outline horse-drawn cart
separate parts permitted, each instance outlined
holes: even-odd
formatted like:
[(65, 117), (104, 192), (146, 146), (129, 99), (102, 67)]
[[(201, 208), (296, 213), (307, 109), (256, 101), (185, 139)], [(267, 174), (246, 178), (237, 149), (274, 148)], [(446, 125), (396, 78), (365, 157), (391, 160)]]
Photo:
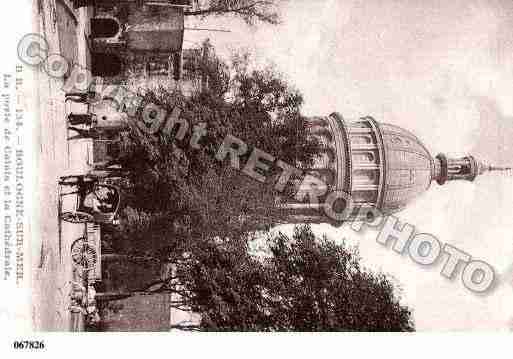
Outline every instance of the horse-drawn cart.
[[(109, 183), (109, 179), (101, 179), (93, 176), (83, 175), (69, 176), (61, 177), (59, 181), (59, 216), (60, 220), (71, 223), (80, 224), (84, 224), (83, 236), (73, 241), (71, 248), (71, 256), (74, 266), (77, 266), (86, 271), (93, 271), (97, 273), (96, 278), (101, 274), (100, 268), (101, 262), (101, 249), (100, 232), (102, 224), (115, 224), (117, 221), (117, 213), (119, 209), (120, 201), (120, 192), (117, 187)], [(64, 206), (64, 199), (75, 195), (75, 198), (67, 201)]]

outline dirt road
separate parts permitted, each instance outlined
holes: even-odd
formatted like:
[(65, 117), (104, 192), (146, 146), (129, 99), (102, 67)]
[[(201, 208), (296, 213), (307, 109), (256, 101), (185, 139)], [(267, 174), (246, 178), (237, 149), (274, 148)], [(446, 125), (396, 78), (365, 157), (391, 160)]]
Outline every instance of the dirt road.
[[(39, 132), (38, 136), (39, 164), (38, 172), (40, 184), (35, 203), (39, 203), (41, 211), (38, 219), (40, 232), (39, 236), (34, 236), (32, 244), (32, 285), (33, 289), (32, 314), (34, 329), (46, 331), (66, 331), (71, 329), (71, 319), (69, 309), (69, 293), (72, 270), (70, 256), (70, 244), (83, 233), (84, 225), (63, 222), (59, 229), (58, 210), (58, 178), (64, 175), (85, 173), (88, 168), (88, 151), (92, 144), (90, 140), (67, 141), (66, 112), (62, 87), (65, 81), (60, 78), (51, 78), (43, 70), (37, 70), (39, 106)], [(78, 12), (69, 7), (69, 0), (41, 0), (34, 2), (33, 16), (36, 30), (49, 42), (51, 52), (61, 54), (72, 62), (88, 66), (88, 56), (84, 33), (88, 33), (88, 26), (91, 9), (82, 9)], [(75, 199), (70, 197), (66, 200), (65, 205), (70, 205)]]

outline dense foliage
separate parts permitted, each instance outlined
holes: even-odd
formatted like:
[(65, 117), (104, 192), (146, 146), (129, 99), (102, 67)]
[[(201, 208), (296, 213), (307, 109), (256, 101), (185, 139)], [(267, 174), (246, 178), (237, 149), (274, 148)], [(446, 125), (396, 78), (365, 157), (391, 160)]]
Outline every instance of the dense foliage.
[(186, 260), (177, 261), (176, 282), (167, 283), (166, 290), (179, 292), (180, 298), (174, 305), (179, 308), (201, 313), (201, 322), (193, 328), (189, 326), (185, 329), (244, 331), (414, 331), (410, 308), (400, 304), (398, 294), (388, 277), (383, 274), (374, 274), (360, 267), (360, 259), (354, 250), (335, 243), (325, 238), (316, 238), (308, 225), (296, 228), (292, 238), (281, 234), (267, 238), (268, 253), (252, 253), (237, 246), (221, 242), (204, 245), (192, 252)]
[(136, 126), (124, 137), (121, 164), (129, 172), (124, 187), (124, 206), (121, 226), (104, 230), (111, 251), (150, 259), (173, 269), (170, 276), (157, 280), (138, 290), (144, 292), (174, 292), (180, 294), (173, 304), (176, 308), (191, 310), (201, 315), (201, 323), (181, 329), (265, 331), (365, 330), (413, 331), (410, 310), (401, 305), (390, 279), (381, 274), (373, 274), (361, 268), (357, 254), (352, 250), (324, 239), (315, 237), (308, 226), (298, 227), (292, 238), (281, 235), (268, 237), (265, 243), (266, 251), (255, 253), (249, 248), (255, 239), (269, 236), (265, 231), (286, 219), (275, 205), (274, 179), (278, 173), (272, 168), (264, 184), (246, 176), (238, 170), (216, 160), (215, 155), (225, 136), (229, 134), (243, 140), (250, 150), (240, 158), (243, 165), (252, 149), (258, 148), (291, 165), (302, 166), (310, 164), (320, 145), (307, 136), (300, 111), (303, 100), (301, 94), (287, 84), (279, 74), (270, 67), (263, 70), (252, 69), (247, 55), (238, 55), (228, 64), (212, 54), (199, 65), (199, 72), (209, 81), (188, 98), (163, 88), (145, 93), (145, 103), (155, 103), (170, 114), (177, 105), (181, 108), (181, 115), (191, 126), (206, 123), (206, 134), (200, 142), (200, 149), (190, 146), (191, 131), (181, 140), (176, 139), (176, 131), (167, 134), (160, 130), (149, 136)]
[[(240, 159), (242, 169), (254, 147), (266, 152), (277, 158), (292, 165), (309, 164), (318, 150), (318, 144), (307, 137), (300, 110), (303, 100), (298, 91), (292, 88), (270, 67), (260, 70), (250, 69), (248, 56), (235, 56), (230, 64), (220, 60), (211, 50), (211, 55), (201, 62), (198, 71), (207, 77), (209, 86), (200, 88), (188, 98), (162, 87), (144, 94), (144, 103), (157, 104), (170, 114), (177, 105), (181, 110), (180, 117), (189, 123), (189, 131), (181, 141), (176, 138), (178, 127), (172, 133), (156, 132), (153, 136), (149, 136), (136, 126), (124, 137), (121, 164), (128, 172), (128, 185), (125, 189), (125, 211), (117, 242), (131, 249), (154, 250), (160, 253), (163, 247), (171, 248), (182, 242), (215, 236), (245, 237), (248, 231), (267, 228), (283, 220), (281, 215), (274, 205), (275, 193), (274, 188), (276, 177), (282, 170), (273, 167), (267, 174), (267, 183), (261, 183), (245, 175), (240, 171), (214, 158), (224, 138), (228, 135), (234, 136), (247, 143), (248, 151)], [(200, 149), (190, 146), (191, 129), (198, 124), (206, 124), (206, 135), (199, 141)], [(166, 241), (152, 241), (152, 237), (159, 238), (163, 232), (170, 243), (161, 244)], [(146, 225), (139, 224), (144, 220), (148, 221)]]

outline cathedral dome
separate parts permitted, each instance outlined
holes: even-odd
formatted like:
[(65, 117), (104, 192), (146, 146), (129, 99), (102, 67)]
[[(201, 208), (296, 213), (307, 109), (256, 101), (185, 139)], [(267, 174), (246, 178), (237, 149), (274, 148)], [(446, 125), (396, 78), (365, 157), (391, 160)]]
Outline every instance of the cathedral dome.
[[(345, 121), (339, 113), (333, 113), (326, 117), (311, 117), (307, 119), (306, 126), (311, 137), (316, 138), (321, 145), (321, 149), (312, 166), (303, 170), (318, 181), (314, 183), (311, 178), (302, 181), (296, 196), (282, 206), (288, 210), (292, 221), (299, 222), (328, 222), (336, 224), (344, 220), (358, 220), (365, 219), (369, 213), (361, 208), (375, 208), (385, 215), (399, 211), (405, 207), (428, 189), (433, 180), (441, 185), (450, 180), (465, 180), (472, 181), (480, 174), (491, 171), (513, 172), (512, 168), (487, 165), (469, 155), (461, 158), (448, 158), (442, 153), (433, 158), (420, 140), (410, 132), (397, 126), (378, 122), (371, 117), (364, 117), (354, 121)], [(329, 200), (333, 192), (346, 194), (335, 206)], [(327, 204), (331, 204), (328, 210), (337, 213), (337, 220), (326, 219), (327, 211)], [(308, 196), (312, 193), (318, 194), (316, 202), (308, 201)]]
[(374, 207), (385, 213), (392, 213), (400, 210), (430, 187), (434, 171), (434, 160), (425, 147), (415, 135), (397, 126), (377, 122), (372, 117), (366, 117), (353, 122), (345, 122), (339, 114), (332, 114), (339, 122), (343, 122), (346, 129), (350, 156), (350, 170), (351, 180), (350, 193), (356, 205), (366, 205)]
[[(307, 123), (310, 134), (318, 139), (323, 148), (314, 164), (307, 172), (322, 180), (326, 184), (327, 192), (340, 191), (350, 194), (353, 210), (348, 211), (353, 219), (357, 219), (359, 210), (362, 206), (376, 208), (385, 213), (393, 213), (403, 208), (428, 188), (433, 177), (435, 162), (423, 144), (411, 133), (397, 126), (379, 123), (369, 116), (353, 121), (345, 121), (339, 113), (334, 113), (327, 117), (311, 117)], [(304, 215), (305, 208), (295, 205), (294, 209), (299, 207)], [(312, 214), (312, 208), (308, 207), (306, 211)]]

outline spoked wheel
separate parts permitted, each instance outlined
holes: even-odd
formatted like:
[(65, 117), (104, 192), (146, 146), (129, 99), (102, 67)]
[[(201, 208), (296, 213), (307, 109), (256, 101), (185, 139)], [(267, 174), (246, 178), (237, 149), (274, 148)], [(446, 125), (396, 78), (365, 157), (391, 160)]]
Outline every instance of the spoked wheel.
[(64, 185), (76, 185), (78, 182), (78, 177), (76, 176), (64, 176), (59, 180), (59, 184)]
[(61, 219), (67, 222), (74, 223), (89, 223), (94, 222), (94, 219), (92, 215), (88, 213), (77, 211), (75, 212), (65, 212), (61, 214)]
[(68, 176), (64, 176), (60, 178), (59, 184), (64, 185), (74, 186), (78, 184), (80, 181), (80, 177), (82, 177), (82, 182), (83, 184), (90, 183), (94, 182), (96, 180), (94, 178), (87, 176), (81, 176), (72, 175)]
[(73, 264), (78, 267), (85, 270), (90, 270), (94, 268), (98, 260), (98, 256), (95, 249), (90, 245), (86, 242), (86, 238), (83, 237), (76, 240), (72, 243), (71, 250), (71, 256)]

